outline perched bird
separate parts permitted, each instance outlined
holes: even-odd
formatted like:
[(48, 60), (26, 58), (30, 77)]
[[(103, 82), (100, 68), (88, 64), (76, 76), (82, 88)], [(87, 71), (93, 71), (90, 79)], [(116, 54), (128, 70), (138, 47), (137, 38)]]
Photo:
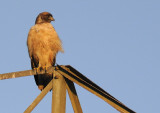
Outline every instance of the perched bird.
[[(54, 21), (53, 15), (48, 12), (41, 12), (37, 17), (35, 23), (35, 25), (31, 27), (31, 28), (28, 35), (27, 44), (28, 48), (29, 56), (31, 60), (31, 65), (32, 69), (36, 69), (39, 70), (43, 69), (47, 69), (47, 67), (54, 66), (55, 64), (56, 59), (56, 55), (59, 51), (62, 52), (63, 52), (62, 44), (54, 28), (51, 23), (51, 21)], [(34, 75), (35, 81), (37, 85), (40, 90), (43, 90), (52, 79), (52, 74), (41, 74), (37, 75)]]

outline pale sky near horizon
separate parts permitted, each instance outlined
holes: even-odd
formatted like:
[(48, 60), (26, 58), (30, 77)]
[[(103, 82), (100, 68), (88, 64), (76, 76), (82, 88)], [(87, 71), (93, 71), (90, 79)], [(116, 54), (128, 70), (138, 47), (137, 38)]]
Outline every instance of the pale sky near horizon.
[[(156, 0), (111, 0), (83, 0), (79, 1), (69, 0), (48, 0), (42, 1), (34, 0), (25, 0), (27, 1), (16, 0), (12, 1), (8, 0), (0, 1), (0, 74), (4, 73), (20, 71), (31, 69), (26, 42), (29, 29), (34, 25), (36, 17), (40, 12), (47, 11), (53, 14), (56, 21), (52, 23), (62, 41), (65, 52), (64, 54), (60, 53), (57, 56), (57, 63), (61, 65), (71, 65), (79, 71), (123, 103), (138, 113), (160, 113), (159, 107), (160, 95), (160, 54), (159, 50), (160, 46), (160, 18), (159, 14), (160, 10), (160, 1)], [(33, 76), (25, 77), (0, 81), (0, 113), (23, 113), (25, 110), (32, 102), (40, 92), (35, 83)], [(118, 111), (96, 96), (77, 85), (76, 87), (82, 108), (84, 113), (118, 113)], [(33, 111), (32, 113), (51, 113), (51, 101), (52, 93), (48, 93), (46, 97), (42, 101)], [(67, 95), (67, 100), (66, 113), (73, 113), (72, 107)]]

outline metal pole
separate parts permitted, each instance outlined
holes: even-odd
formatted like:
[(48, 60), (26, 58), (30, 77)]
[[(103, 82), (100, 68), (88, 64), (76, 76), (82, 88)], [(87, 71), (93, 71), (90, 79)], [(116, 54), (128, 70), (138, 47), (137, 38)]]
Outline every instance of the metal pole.
[(65, 113), (66, 99), (66, 84), (63, 76), (58, 73), (55, 71), (54, 72), (53, 79), (52, 94), (52, 113)]

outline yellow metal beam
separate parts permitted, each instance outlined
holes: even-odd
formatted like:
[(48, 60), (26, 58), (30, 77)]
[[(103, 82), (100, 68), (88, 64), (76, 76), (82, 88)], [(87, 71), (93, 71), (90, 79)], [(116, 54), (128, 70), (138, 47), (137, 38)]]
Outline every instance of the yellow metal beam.
[(9, 79), (20, 77), (28, 76), (33, 75), (41, 74), (48, 73), (52, 73), (55, 68), (56, 67), (52, 67), (52, 66), (48, 68), (47, 71), (43, 70), (42, 70), (38, 72), (37, 73), (35, 68), (35, 70), (31, 70), (21, 71), (8, 73), (0, 74), (0, 80)]

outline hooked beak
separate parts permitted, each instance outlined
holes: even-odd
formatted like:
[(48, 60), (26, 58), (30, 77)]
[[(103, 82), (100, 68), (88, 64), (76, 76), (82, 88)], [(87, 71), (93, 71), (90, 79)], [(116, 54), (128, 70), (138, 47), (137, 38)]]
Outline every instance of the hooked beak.
[(56, 20), (52, 17), (50, 17), (48, 18), (52, 21), (54, 21)]

